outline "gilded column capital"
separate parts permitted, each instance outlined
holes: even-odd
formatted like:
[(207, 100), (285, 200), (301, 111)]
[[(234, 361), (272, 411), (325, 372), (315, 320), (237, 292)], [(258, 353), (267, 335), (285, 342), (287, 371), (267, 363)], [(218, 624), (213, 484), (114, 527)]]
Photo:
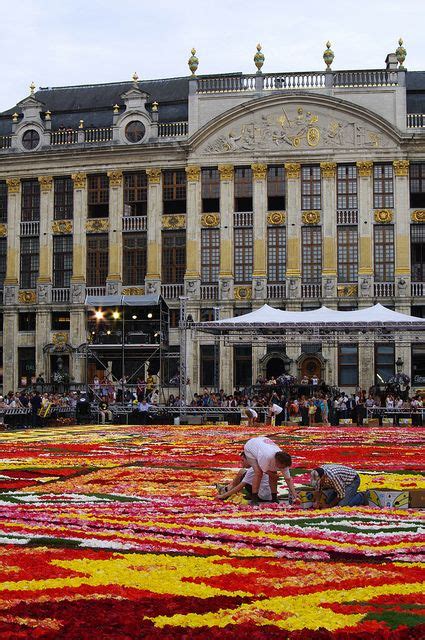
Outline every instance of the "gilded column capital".
[(185, 168), (185, 170), (188, 182), (199, 182), (201, 173), (201, 169), (200, 166), (194, 165), (190, 165)]
[(6, 181), (8, 189), (8, 193), (11, 194), (15, 194), (19, 193), (20, 189), (20, 178), (10, 177), (12, 178), (7, 178)]
[(52, 191), (53, 181), (53, 177), (51, 176), (38, 176), (38, 181), (40, 185), (40, 189), (42, 193), (47, 193)]
[(261, 163), (255, 163), (250, 165), (253, 173), (253, 176), (254, 180), (262, 180), (266, 179), (267, 175), (267, 164)]
[(145, 170), (148, 177), (148, 183), (151, 184), (160, 184), (161, 178), (161, 173), (162, 173), (160, 168), (149, 168)]
[(109, 182), (110, 186), (114, 188), (121, 187), (123, 178), (123, 174), (122, 171), (118, 170), (111, 170), (113, 171), (108, 171), (107, 176), (108, 174)]
[(74, 185), (74, 189), (78, 189), (81, 190), (86, 188), (86, 181), (87, 177), (85, 173), (80, 172), (78, 173), (72, 174), (71, 178), (72, 178)]
[(337, 165), (335, 162), (321, 162), (320, 165), (322, 178), (330, 179), (335, 178)]
[(356, 164), (358, 171), (359, 178), (360, 177), (370, 177), (372, 176), (373, 166), (373, 162), (371, 161), (357, 161)]
[(285, 163), (285, 169), (286, 175), (288, 179), (300, 179), (301, 167), (300, 163)]
[(218, 169), (220, 176), (220, 180), (223, 181), (232, 181), (234, 176), (234, 166), (230, 164), (220, 164), (219, 166), (218, 164)]
[(394, 162), (393, 160), (394, 173), (396, 177), (407, 177), (409, 174), (409, 160), (395, 160)]

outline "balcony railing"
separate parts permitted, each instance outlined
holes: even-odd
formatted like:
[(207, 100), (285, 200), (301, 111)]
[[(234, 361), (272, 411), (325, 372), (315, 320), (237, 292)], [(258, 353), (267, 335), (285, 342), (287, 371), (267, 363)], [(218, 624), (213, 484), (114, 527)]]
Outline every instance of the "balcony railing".
[(90, 128), (84, 129), (84, 142), (89, 143), (107, 142), (112, 140), (112, 127), (103, 127), (99, 128)]
[(358, 209), (347, 209), (345, 210), (337, 210), (337, 224), (342, 225), (346, 224), (349, 225), (354, 225), (358, 224)]
[(267, 287), (267, 295), (268, 299), (281, 299), (286, 298), (286, 284), (284, 283), (279, 283), (277, 284), (268, 284)]
[(418, 114), (414, 114), (411, 113), (407, 114), (407, 128), (425, 128), (425, 114), (422, 113)]
[(374, 295), (377, 297), (390, 297), (394, 296), (395, 286), (393, 282), (385, 282), (381, 283), (374, 283)]
[(178, 137), (187, 136), (188, 132), (188, 121), (183, 121), (181, 122), (158, 123), (158, 137), (163, 138), (173, 138)]
[(253, 212), (235, 212), (234, 215), (234, 227), (252, 227), (253, 225)]
[(105, 296), (106, 294), (106, 286), (98, 286), (96, 287), (86, 287), (86, 294), (89, 296)]
[(218, 284), (208, 284), (206, 285), (201, 285), (200, 290), (200, 294), (201, 300), (218, 300), (219, 296), (219, 288)]
[(57, 145), (63, 146), (78, 143), (78, 130), (68, 129), (70, 130), (66, 130), (50, 131), (50, 145), (53, 146), (59, 146)]
[(338, 71), (333, 73), (333, 87), (364, 87), (387, 86), (398, 86), (398, 71), (378, 70)]
[(11, 146), (11, 136), (6, 135), (4, 136), (0, 136), (0, 149), (9, 149)]
[(301, 284), (301, 298), (315, 299), (320, 298), (322, 293), (322, 285), (319, 283), (312, 284)]
[(323, 72), (303, 72), (299, 73), (269, 74), (263, 74), (263, 89), (269, 90), (298, 89), (305, 89), (320, 88), (325, 86), (325, 80), (326, 74)]
[(425, 296), (425, 283), (423, 282), (415, 282), (411, 283), (411, 295), (416, 297), (420, 297)]
[(55, 303), (68, 303), (70, 299), (70, 289), (68, 288), (52, 288), (52, 302)]
[(230, 92), (251, 91), (255, 89), (255, 75), (247, 75), (235, 74), (233, 75), (223, 75), (212, 77), (198, 78), (198, 84), (197, 93), (221, 93)]
[(146, 231), (147, 227), (147, 216), (124, 216), (122, 219), (122, 232), (131, 232)]
[(39, 236), (39, 229), (40, 225), (39, 221), (25, 221), (20, 223), (20, 235), (21, 237), (30, 236)]
[(161, 292), (162, 296), (166, 299), (177, 299), (184, 294), (184, 286), (181, 282), (181, 284), (165, 284), (161, 285)]

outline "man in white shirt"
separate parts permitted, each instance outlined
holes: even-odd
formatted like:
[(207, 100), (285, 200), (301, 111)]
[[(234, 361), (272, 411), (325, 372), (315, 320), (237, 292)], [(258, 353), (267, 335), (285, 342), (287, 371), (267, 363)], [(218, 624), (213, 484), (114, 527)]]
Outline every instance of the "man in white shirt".
[(289, 469), (292, 464), (291, 456), (287, 453), (282, 451), (270, 438), (261, 436), (249, 439), (244, 446), (244, 452), (249, 466), (253, 468), (254, 474), (252, 485), (252, 505), (258, 504), (258, 493), (263, 474), (268, 474), (269, 478), (270, 488), (273, 502), (278, 502), (277, 495), (277, 490), (278, 470), (283, 471), (283, 475), (288, 486), (289, 492), (293, 500), (298, 500), (292, 479), (290, 475)]
[(269, 405), (268, 414), (272, 421), (274, 417), (274, 422), (276, 426), (279, 426), (284, 416), (283, 408), (281, 406), (271, 402)]
[[(232, 482), (228, 485), (216, 485), (219, 492), (216, 499), (223, 500), (241, 491), (245, 488), (250, 496), (252, 496), (252, 484), (254, 476), (254, 469), (251, 467), (247, 468), (249, 464), (244, 453), (242, 453), (241, 456), (244, 467), (238, 471)], [(259, 501), (268, 502), (272, 501), (272, 496), (270, 488), (269, 476), (266, 474), (262, 477), (258, 493)]]

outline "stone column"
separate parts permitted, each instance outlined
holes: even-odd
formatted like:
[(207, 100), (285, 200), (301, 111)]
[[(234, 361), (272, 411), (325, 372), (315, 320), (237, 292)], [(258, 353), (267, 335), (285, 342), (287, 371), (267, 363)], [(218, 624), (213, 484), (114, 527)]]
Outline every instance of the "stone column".
[[(38, 304), (47, 304), (51, 302), (53, 263), (53, 244), (52, 229), (54, 201), (53, 180), (52, 176), (40, 176), (38, 179), (40, 186), (40, 225), (39, 244), (40, 260), (39, 275), (37, 281)], [(37, 371), (43, 371), (45, 367), (41, 366), (43, 360), (42, 356), (40, 363), (36, 352), (36, 365)], [(37, 327), (37, 341), (39, 340)]]
[(253, 299), (264, 302), (267, 298), (267, 226), (266, 222), (267, 210), (267, 164), (251, 164), (253, 176), (253, 226), (254, 248), (253, 280), (252, 295)]
[(185, 283), (185, 294), (195, 299), (200, 299), (200, 268), (201, 262), (200, 258), (201, 248), (201, 211), (202, 207), (201, 192), (201, 170), (199, 166), (194, 165), (186, 167), (187, 183), (186, 235), (186, 270), (184, 279)]
[[(71, 307), (70, 316), (70, 344), (75, 348), (87, 342), (87, 338), (85, 316), (85, 310), (83, 306)], [(85, 382), (85, 377), (86, 359), (77, 358), (73, 354), (70, 358), (70, 374), (74, 379), (75, 382)]]
[(286, 293), (288, 301), (288, 310), (295, 310), (299, 308), (299, 300), (301, 296), (301, 226), (300, 222), (301, 200), (301, 186), (300, 181), (301, 165), (297, 163), (286, 163), (285, 168), (287, 180), (287, 196), (286, 200), (287, 204), (287, 240)]
[[(220, 342), (219, 365), (219, 375), (220, 387), (224, 389), (227, 395), (233, 392), (233, 358), (234, 354), (233, 345), (228, 346), (224, 345), (224, 341), (221, 337)], [(230, 319), (233, 315), (233, 307), (229, 305), (221, 306), (220, 311), (220, 319)]]
[(79, 304), (83, 304), (85, 300), (86, 262), (86, 233), (87, 211), (87, 200), (86, 177), (86, 173), (77, 173), (72, 175), (74, 186), (73, 225), (73, 274), (71, 278), (71, 303)]
[[(221, 183), (220, 188), (220, 225), (221, 229), (220, 248), (220, 272), (219, 276), (220, 284), (220, 300), (233, 300), (233, 230), (234, 226), (233, 222), (234, 212), (234, 168), (232, 164), (218, 165)], [(224, 376), (223, 380), (228, 380)]]
[(337, 292), (337, 224), (336, 209), (337, 205), (336, 198), (336, 163), (332, 162), (324, 162), (320, 164), (321, 168), (322, 182), (322, 206), (323, 220), (322, 224), (323, 242), (323, 250), (322, 289), (324, 298), (336, 298)]
[(109, 265), (106, 286), (107, 294), (111, 295), (115, 295), (120, 293), (122, 282), (122, 236), (123, 200), (123, 178), (122, 171), (115, 170), (108, 172), (110, 192), (109, 194)]
[[(8, 214), (7, 237), (7, 265), (6, 276), (4, 282), (4, 305), (16, 304), (18, 300), (19, 278), (20, 242), (20, 221), (21, 203), (20, 178), (7, 178), (8, 194)], [(4, 362), (8, 362), (5, 358)]]
[(358, 202), (359, 223), (358, 227), (359, 231), (359, 251), (358, 286), (359, 306), (369, 307), (374, 294), (374, 286), (373, 275), (374, 271), (373, 262), (373, 185), (372, 181), (373, 167), (373, 161), (360, 161), (356, 163), (359, 178), (358, 185), (359, 189)]
[(148, 197), (147, 220), (147, 272), (145, 281), (146, 293), (160, 293), (161, 283), (161, 233), (163, 208), (162, 191), (162, 176), (161, 169), (157, 168), (151, 168), (146, 170), (148, 178)]
[(409, 160), (397, 160), (393, 162), (395, 181), (395, 199), (394, 203), (395, 217), (394, 223), (395, 237), (395, 294), (397, 301), (395, 310), (410, 314), (411, 271), (410, 256), (410, 235), (409, 196)]
[(369, 388), (375, 383), (374, 374), (374, 342), (365, 337), (365, 338), (359, 341), (358, 353), (359, 371), (359, 386), (368, 392)]
[(6, 394), (11, 390), (15, 390), (19, 387), (18, 380), (18, 311), (6, 308), (5, 306), (3, 318), (3, 361), (4, 365), (3, 386), (3, 393)]
[[(36, 314), (36, 331), (35, 335), (36, 339), (35, 346), (36, 352), (35, 356), (36, 366), (36, 373), (43, 372), (46, 374), (49, 370), (48, 366), (46, 372), (45, 359), (45, 355), (43, 349), (45, 345), (50, 343), (50, 309), (46, 309), (46, 307), (38, 307)], [(51, 370), (49, 375), (52, 375)], [(47, 378), (45, 378), (47, 383)]]

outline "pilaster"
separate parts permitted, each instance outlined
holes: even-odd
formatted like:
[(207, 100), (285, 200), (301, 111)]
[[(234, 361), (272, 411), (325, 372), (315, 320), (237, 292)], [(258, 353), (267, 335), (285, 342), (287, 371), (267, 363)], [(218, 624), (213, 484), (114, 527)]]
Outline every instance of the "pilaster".
[(19, 285), (19, 265), (20, 243), (20, 227), (21, 193), (21, 186), (19, 178), (9, 178), (6, 180), (8, 188), (8, 224), (7, 247), (7, 263), (6, 276), (4, 282), (4, 304), (16, 304)]
[[(85, 316), (85, 311), (84, 307), (81, 306), (77, 307), (71, 307), (70, 314), (70, 343), (74, 348), (87, 342), (87, 338)], [(86, 382), (85, 378), (86, 374), (85, 370), (86, 366), (86, 360), (85, 359), (76, 358), (74, 354), (70, 360), (70, 375), (74, 378), (75, 382)]]
[(395, 293), (397, 297), (410, 297), (411, 281), (410, 246), (410, 227), (409, 204), (409, 160), (397, 160), (393, 162), (395, 181), (395, 218), (394, 222), (395, 232)]
[(36, 313), (36, 330), (35, 335), (36, 341), (35, 345), (36, 351), (36, 372), (45, 372), (49, 370), (49, 367), (45, 368), (45, 355), (42, 348), (47, 344), (51, 342), (50, 337), (50, 311), (44, 307), (39, 307)]
[(3, 315), (3, 361), (4, 365), (3, 384), (3, 393), (6, 394), (11, 390), (16, 390), (18, 386), (18, 342), (17, 338), (18, 334), (18, 312), (5, 307)]
[(253, 178), (253, 230), (254, 246), (253, 277), (254, 285), (252, 289), (252, 294), (255, 299), (264, 301), (267, 297), (267, 227), (266, 223), (267, 209), (267, 164), (256, 163), (251, 165)]
[(186, 262), (185, 285), (185, 294), (200, 298), (200, 264), (201, 242), (201, 227), (200, 223), (201, 213), (201, 170), (199, 166), (191, 165), (186, 167), (187, 183), (187, 199), (186, 222)]
[(358, 292), (359, 298), (369, 298), (373, 297), (373, 234), (373, 184), (372, 180), (373, 168), (373, 161), (357, 161), (358, 179), (359, 233), (359, 265), (358, 272), (359, 276), (358, 287)]
[(85, 299), (86, 265), (86, 232), (87, 210), (87, 190), (86, 186), (87, 180), (85, 173), (77, 173), (72, 175), (74, 187), (73, 226), (73, 274), (71, 280), (71, 303), (83, 303)]
[(337, 237), (336, 230), (337, 226), (336, 211), (336, 163), (332, 162), (321, 163), (322, 185), (322, 212), (323, 256), (322, 285), (323, 297), (330, 298), (336, 297), (337, 271)]
[(367, 391), (368, 391), (369, 387), (374, 384), (374, 342), (369, 339), (359, 342), (358, 352), (359, 374), (359, 386)]
[[(285, 168), (287, 180), (287, 196), (286, 200), (287, 228), (287, 265), (286, 269), (287, 287), (287, 299), (292, 300), (299, 299), (301, 294), (301, 219), (301, 186), (300, 181), (301, 165), (297, 163), (286, 163)], [(290, 301), (288, 306), (291, 307)]]
[[(39, 275), (37, 281), (38, 302), (41, 304), (46, 304), (51, 302), (52, 277), (53, 267), (53, 247), (52, 228), (54, 203), (53, 180), (52, 176), (40, 176), (38, 179), (40, 186), (40, 231), (39, 240), (40, 262)], [(36, 365), (37, 371), (44, 370), (44, 367), (39, 365), (36, 352)]]
[(146, 293), (159, 293), (161, 282), (161, 229), (163, 208), (162, 191), (162, 173), (160, 168), (152, 168), (147, 169), (148, 181), (147, 233), (147, 258)]
[(108, 172), (109, 182), (109, 200), (110, 204), (109, 209), (109, 263), (107, 281), (107, 293), (113, 295), (118, 294), (122, 283), (122, 236), (123, 200), (123, 176), (122, 171), (114, 170)]
[[(220, 187), (220, 222), (221, 228), (220, 251), (220, 300), (229, 300), (233, 298), (233, 237), (234, 189), (234, 169), (233, 165), (227, 164), (218, 166), (221, 184)], [(222, 377), (221, 379), (225, 380), (230, 378)]]

